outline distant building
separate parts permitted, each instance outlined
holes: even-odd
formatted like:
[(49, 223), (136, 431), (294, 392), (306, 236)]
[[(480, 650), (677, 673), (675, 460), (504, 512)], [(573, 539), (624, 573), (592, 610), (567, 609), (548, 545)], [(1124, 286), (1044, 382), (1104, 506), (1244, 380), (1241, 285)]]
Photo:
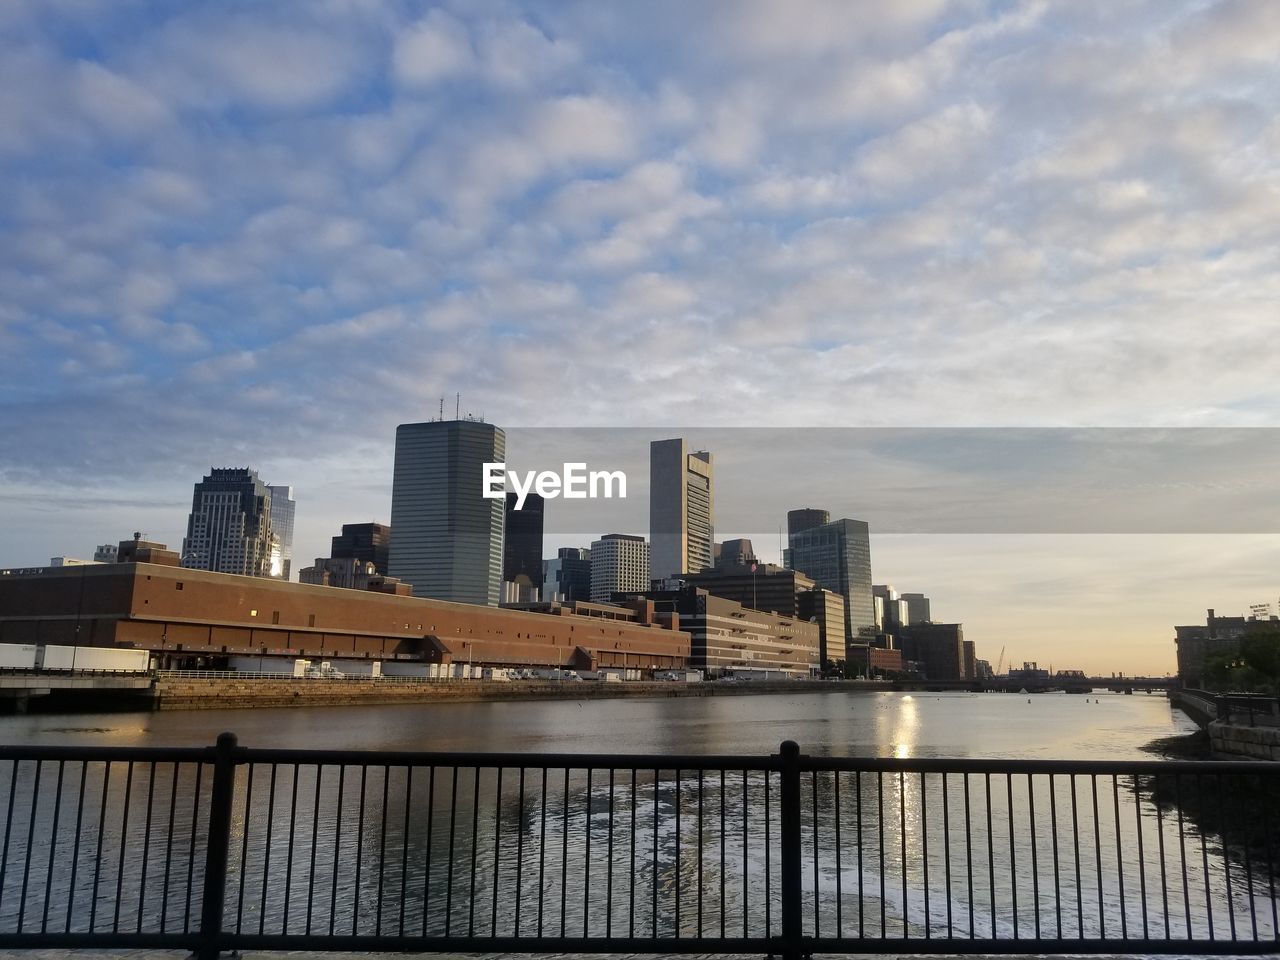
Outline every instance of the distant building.
[(192, 507), (182, 549), (181, 564), (187, 568), (258, 577), (269, 576), (275, 544), (270, 517), (271, 493), (254, 470), (247, 468), (214, 468), (195, 486)]
[(1010, 680), (1044, 682), (1050, 680), (1050, 673), (1048, 669), (1040, 668), (1037, 662), (1024, 662), (1022, 668), (1010, 668), (1008, 675)]
[(505, 534), (503, 560), (503, 580), (540, 591), (544, 577), (542, 554), (544, 527), (544, 498), (535, 493), (528, 493), (522, 509), (516, 509), (517, 494), (509, 491), (506, 495), (505, 518)]
[(649, 588), (651, 576), (650, 559), (650, 545), (643, 537), (613, 533), (593, 542), (590, 549), (591, 589), (591, 602), (608, 602), (615, 593), (641, 593)]
[(929, 598), (921, 593), (901, 593), (900, 598), (907, 606), (907, 615), (906, 624), (931, 622), (931, 606)]
[(900, 643), (903, 660), (918, 662), (926, 678), (930, 680), (968, 680), (962, 624), (927, 623), (912, 625), (903, 629), (900, 635)]
[(723, 564), (719, 567), (685, 575), (682, 579), (687, 583), (703, 588), (713, 595), (734, 600), (749, 608), (791, 616), (798, 616), (798, 598), (801, 593), (813, 589), (815, 581), (801, 573), (771, 564), (756, 563), (754, 572), (750, 565), (728, 566)]
[(53, 568), (90, 565), (96, 565), (101, 561), (87, 560), (61, 556), (50, 558), (49, 566)]
[(391, 532), (391, 525), (374, 522), (343, 524), (341, 534), (332, 538), (330, 556), (334, 559), (351, 559), (373, 564), (377, 573), (387, 574)]
[(978, 658), (975, 662), (975, 679), (982, 680), (989, 680), (994, 678), (994, 672), (992, 666), (988, 660)]
[(397, 428), (392, 496), (391, 524), (395, 534), (390, 546), (388, 574), (412, 585), (416, 596), (496, 606), (501, 598), (505, 501), (484, 496), (483, 464), (505, 461), (505, 433), (494, 425), (471, 419), (402, 424)]
[(293, 497), (293, 487), (285, 485), (268, 485), (271, 494), (270, 517), (271, 526), (275, 541), (272, 550), (270, 566), (270, 575), (281, 580), (290, 580), (292, 573), (291, 565), (292, 559), (296, 503)]
[(976, 645), (974, 641), (966, 640), (962, 640), (962, 660), (963, 668), (962, 679), (972, 680), (977, 678), (977, 672)]
[(705, 451), (689, 452), (682, 438), (651, 442), (650, 450), (650, 519), (651, 571), (654, 580), (707, 570), (713, 563), (714, 521), (714, 475), (712, 454)]
[(1209, 608), (1205, 625), (1175, 626), (1178, 677), (1184, 686), (1195, 688), (1205, 685), (1204, 666), (1209, 657), (1224, 654), (1234, 654), (1240, 649), (1243, 639), (1254, 632), (1270, 632), (1280, 630), (1280, 621), (1274, 615), (1261, 619), (1254, 617), (1217, 616), (1214, 609)]
[(372, 562), (350, 558), (317, 558), (314, 565), (300, 570), (299, 583), (347, 589), (363, 590), (387, 593), (402, 596), (412, 596), (411, 586), (377, 571), (376, 567)]
[(557, 556), (544, 562), (542, 600), (547, 601), (558, 600), (566, 603), (590, 601), (591, 595), (591, 552), (590, 548), (568, 547), (558, 549)]
[(717, 546), (717, 553), (714, 564), (714, 568), (729, 567), (748, 567), (759, 562), (750, 539), (740, 538), (728, 540)]
[(121, 541), (117, 547), (117, 563), (147, 563), (168, 566), (180, 566), (180, 555), (175, 551), (169, 550), (166, 544), (143, 539), (139, 531), (132, 540)]
[(846, 602), (845, 643), (869, 640), (877, 631), (872, 590), (869, 527), (865, 521), (841, 519), (805, 529), (789, 537), (789, 563), (791, 568), (802, 572), (814, 580), (817, 585), (841, 594)]
[(788, 538), (797, 534), (816, 527), (822, 526), (830, 522), (830, 514), (828, 510), (816, 508), (801, 508), (787, 511), (787, 528)]
[(800, 619), (815, 623), (819, 627), (820, 650), (820, 661), (824, 671), (838, 668), (841, 663), (847, 665), (850, 659), (849, 645), (845, 642), (845, 614), (843, 597), (834, 591), (819, 587), (814, 587), (797, 594), (797, 614)]
[(892, 585), (873, 585), (872, 590), (874, 599), (875, 619), (878, 632), (896, 636), (902, 628), (910, 623), (909, 606), (906, 600), (900, 596)]
[(115, 563), (117, 560), (117, 544), (104, 544), (96, 547), (93, 558), (95, 562), (102, 563)]

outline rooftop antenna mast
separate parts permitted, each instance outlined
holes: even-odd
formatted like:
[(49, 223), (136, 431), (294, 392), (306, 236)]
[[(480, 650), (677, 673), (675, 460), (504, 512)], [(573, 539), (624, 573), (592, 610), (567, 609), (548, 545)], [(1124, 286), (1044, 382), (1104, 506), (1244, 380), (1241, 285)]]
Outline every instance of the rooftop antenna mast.
[(444, 396), (442, 395), (439, 402), (439, 420), (443, 421), (444, 408), (444, 404), (445, 400)]
[(460, 393), (455, 393), (455, 419), (460, 419)]

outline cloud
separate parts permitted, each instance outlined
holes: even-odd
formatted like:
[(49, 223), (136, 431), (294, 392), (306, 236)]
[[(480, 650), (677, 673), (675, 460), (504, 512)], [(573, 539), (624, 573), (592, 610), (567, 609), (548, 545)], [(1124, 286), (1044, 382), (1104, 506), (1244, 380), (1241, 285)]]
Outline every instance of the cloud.
[(475, 59), (467, 29), (463, 24), (444, 10), (438, 8), (432, 10), (419, 21), (400, 33), (395, 40), (393, 63), (397, 79), (408, 86), (423, 87), (464, 74), (474, 67)]

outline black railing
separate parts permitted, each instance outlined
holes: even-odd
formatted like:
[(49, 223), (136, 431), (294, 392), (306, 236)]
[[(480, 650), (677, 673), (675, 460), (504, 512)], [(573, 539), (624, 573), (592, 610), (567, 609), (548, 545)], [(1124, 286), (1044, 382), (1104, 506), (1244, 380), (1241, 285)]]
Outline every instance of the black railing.
[(790, 741), (769, 757), (458, 754), (245, 749), (225, 734), (213, 749), (0, 748), (0, 801), (6, 811), (0, 870), (0, 947), (159, 947), (192, 949), (205, 959), (233, 949), (683, 953), (1011, 953), (1050, 952), (1261, 953), (1277, 949), (1276, 867), (1280, 864), (1280, 765), (1242, 762), (1111, 762), (836, 758), (805, 756)]

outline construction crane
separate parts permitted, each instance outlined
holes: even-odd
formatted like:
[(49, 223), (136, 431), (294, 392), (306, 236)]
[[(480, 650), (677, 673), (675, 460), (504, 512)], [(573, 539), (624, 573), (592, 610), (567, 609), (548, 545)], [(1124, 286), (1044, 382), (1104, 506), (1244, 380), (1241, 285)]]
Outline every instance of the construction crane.
[(1005, 653), (1005, 648), (1003, 645), (1001, 651), (995, 672), (995, 676), (1000, 676), (1003, 664)]

